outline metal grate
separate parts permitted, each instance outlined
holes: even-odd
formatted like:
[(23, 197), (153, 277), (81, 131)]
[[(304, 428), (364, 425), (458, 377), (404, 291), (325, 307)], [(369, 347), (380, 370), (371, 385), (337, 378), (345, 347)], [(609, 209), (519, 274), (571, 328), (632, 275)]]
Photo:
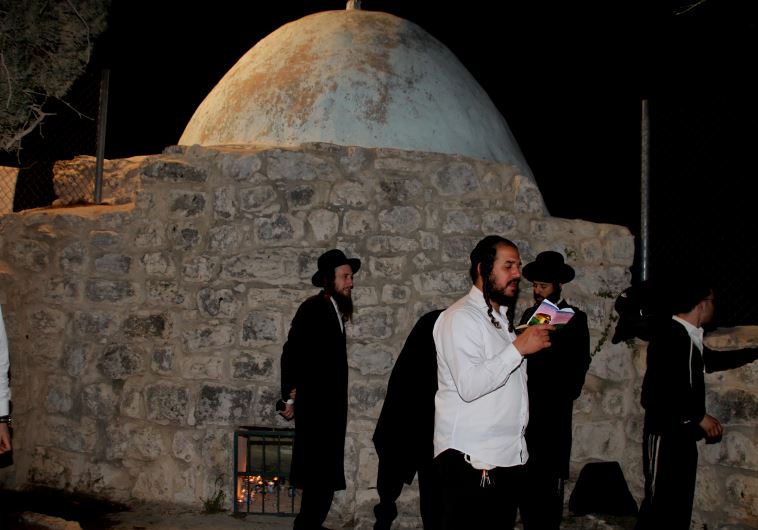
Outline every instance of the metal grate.
[(234, 432), (234, 475), (233, 493), (235, 514), (269, 514), (287, 516), (294, 516), (299, 512), (301, 495), (299, 491), (288, 482), (294, 436), (294, 429), (277, 429), (258, 427), (242, 427)]

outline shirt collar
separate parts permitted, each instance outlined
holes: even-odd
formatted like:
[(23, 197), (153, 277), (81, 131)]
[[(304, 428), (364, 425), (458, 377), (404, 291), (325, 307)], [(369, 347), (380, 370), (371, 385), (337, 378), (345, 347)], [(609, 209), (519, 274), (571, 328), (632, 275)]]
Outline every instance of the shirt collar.
[(671, 318), (681, 324), (682, 324), (687, 331), (693, 343), (697, 346), (700, 351), (703, 351), (703, 328), (695, 326), (689, 322), (675, 315)]
[(336, 301), (333, 296), (329, 296), (329, 300), (330, 300), (336, 312), (341, 329), (344, 334), (345, 329), (344, 328), (344, 323), (342, 314), (340, 311)]

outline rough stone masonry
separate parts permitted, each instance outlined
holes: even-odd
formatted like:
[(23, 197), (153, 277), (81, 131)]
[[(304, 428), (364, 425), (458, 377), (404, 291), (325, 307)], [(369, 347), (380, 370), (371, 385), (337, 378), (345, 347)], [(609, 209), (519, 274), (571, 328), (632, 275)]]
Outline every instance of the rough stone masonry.
[[(371, 528), (377, 459), (370, 441), (393, 363), (416, 318), (428, 310), (447, 306), (469, 288), (468, 253), (481, 236), (496, 232), (517, 242), (525, 263), (546, 248), (562, 252), (578, 273), (564, 295), (588, 313), (594, 357), (582, 396), (576, 404), (572, 478), (587, 461), (619, 460), (635, 497), (641, 498), (639, 386), (644, 348), (636, 344), (609, 344), (614, 323), (613, 300), (629, 283), (635, 243), (626, 227), (550, 217), (535, 182), (508, 165), (440, 154), (307, 143), (300, 148), (248, 147), (171, 147), (164, 154), (107, 162), (104, 190), (107, 206), (76, 206), (84, 197), (63, 193), (67, 180), (91, 187), (91, 160), (78, 159), (57, 167), (58, 207), (13, 213), (0, 218), (0, 283), (12, 351), (15, 433), (14, 466), (0, 470), (0, 484), (10, 488), (33, 484), (96, 494), (118, 501), (157, 500), (197, 506), (213, 493), (219, 476), (229, 497), (232, 490), (232, 431), (238, 425), (287, 426), (272, 408), (279, 391), (279, 354), (297, 305), (314, 290), (309, 282), (318, 254), (335, 246), (365, 263), (356, 278), (354, 322), (349, 326), (350, 406), (346, 457), (348, 489), (338, 495), (328, 522), (336, 527)], [(704, 522), (728, 521), (749, 525), (758, 522), (758, 490), (756, 366), (718, 377), (709, 398), (728, 413), (725, 443), (705, 449), (695, 515)], [(411, 527), (418, 521), (415, 483), (402, 495), (400, 524)], [(518, 312), (531, 302), (525, 282)]]

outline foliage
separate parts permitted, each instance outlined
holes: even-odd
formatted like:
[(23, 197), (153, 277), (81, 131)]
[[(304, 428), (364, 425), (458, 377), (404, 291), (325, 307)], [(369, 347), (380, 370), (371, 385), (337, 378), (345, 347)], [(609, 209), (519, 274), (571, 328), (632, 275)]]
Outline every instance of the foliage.
[(613, 328), (614, 324), (618, 321), (618, 316), (610, 312), (607, 322), (595, 347), (591, 353), (591, 357), (593, 357), (600, 351), (607, 341), (611, 335)]
[(223, 489), (223, 475), (221, 475), (215, 480), (216, 492), (211, 497), (203, 499), (203, 512), (210, 514), (217, 513), (225, 511), (224, 504), (225, 504), (226, 496)]
[(45, 102), (51, 98), (62, 99), (85, 69), (89, 61), (94, 40), (106, 27), (106, 16), (111, 0), (0, 0), (0, 150), (11, 151), (20, 149), (22, 138), (35, 130), (49, 114), (45, 110)]

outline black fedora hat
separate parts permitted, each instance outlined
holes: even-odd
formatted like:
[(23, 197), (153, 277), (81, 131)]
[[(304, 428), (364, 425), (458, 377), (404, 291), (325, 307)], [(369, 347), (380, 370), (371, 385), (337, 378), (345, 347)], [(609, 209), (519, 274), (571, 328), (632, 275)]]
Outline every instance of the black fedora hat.
[(312, 284), (317, 287), (324, 287), (324, 279), (325, 275), (332, 274), (337, 267), (347, 264), (351, 267), (353, 273), (357, 273), (360, 268), (362, 262), (356, 258), (347, 258), (341, 250), (337, 249), (332, 249), (319, 256), (317, 263), (318, 269), (312, 277)]
[(535, 261), (529, 263), (523, 267), (522, 274), (528, 281), (542, 281), (550, 283), (557, 283), (564, 284), (570, 282), (575, 276), (575, 272), (572, 267), (564, 263), (564, 258), (560, 253), (553, 251), (544, 251), (537, 255)]

